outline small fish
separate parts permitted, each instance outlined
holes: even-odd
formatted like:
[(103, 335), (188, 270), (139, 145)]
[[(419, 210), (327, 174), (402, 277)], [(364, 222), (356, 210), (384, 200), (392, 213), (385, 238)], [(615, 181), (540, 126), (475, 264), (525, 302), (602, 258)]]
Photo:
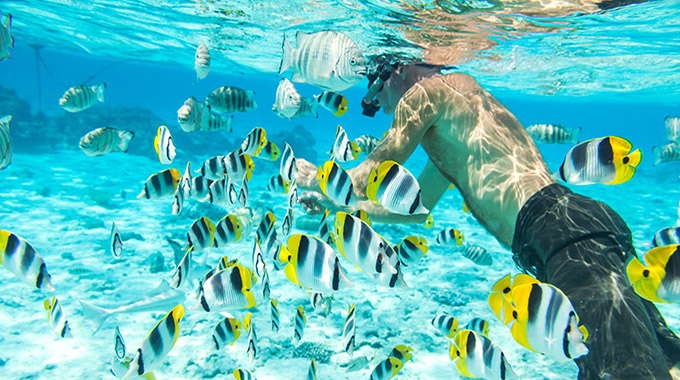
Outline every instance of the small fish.
[(90, 156), (97, 156), (119, 151), (126, 153), (128, 149), (130, 141), (134, 138), (135, 134), (131, 131), (123, 131), (112, 128), (105, 127), (96, 129), (88, 133), (80, 139), (79, 148), (86, 154)]
[[(110, 372), (114, 377), (118, 379), (122, 379), (127, 373), (129, 369), (131, 363), (134, 357), (132, 354), (127, 354), (123, 359), (119, 359), (113, 355), (111, 362)], [(156, 380), (155, 376), (153, 372), (148, 372), (140, 376), (133, 375), (132, 379), (137, 379)]]
[(399, 288), (406, 289), (408, 287), (403, 278), (403, 273), (401, 269), (401, 264), (398, 260), (398, 255), (386, 240), (381, 237), (382, 241), (382, 247), (383, 253), (387, 261), (393, 265), (397, 273), (391, 273), (387, 271), (377, 274), (373, 274), (373, 279), (377, 284), (391, 288)]
[(248, 178), (247, 174), (244, 176), (239, 189), (238, 198), (239, 203), (240, 207), (246, 207), (248, 204), (249, 195)]
[(220, 115), (210, 112), (210, 110), (207, 106), (202, 113), (199, 125), (198, 130), (206, 132), (214, 132), (225, 131), (230, 132), (232, 131), (233, 115), (227, 116)]
[(287, 195), (287, 205), (289, 209), (290, 209), (294, 208), (297, 204), (298, 200), (298, 189), (296, 181), (297, 180), (293, 180), (289, 188)]
[(397, 245), (392, 248), (397, 252), (397, 254), (402, 265), (406, 266), (414, 264), (427, 254), (429, 248), (427, 242), (424, 238), (413, 235), (405, 238)]
[(183, 305), (179, 304), (159, 321), (142, 343), (140, 347), (136, 352), (134, 358), (130, 364), (128, 372), (123, 378), (124, 380), (150, 372), (163, 362), (173, 347), (179, 335), (180, 326), (179, 324), (184, 315), (184, 310)]
[(277, 231), (274, 225), (269, 231), (268, 235), (265, 238), (263, 245), (263, 251), (266, 256), (272, 259), (274, 268), (275, 270), (279, 270), (283, 269), (284, 265), (280, 260), (281, 248), (282, 248), (281, 243), (278, 238)]
[(403, 215), (426, 214), (430, 211), (423, 206), (421, 198), (421, 188), (416, 178), (406, 169), (395, 161), (388, 160), (381, 163), (377, 169), (373, 168), (368, 177), (368, 181), (366, 191), (367, 197), (376, 203), (384, 207), (388, 210)]
[(272, 176), (268, 182), (267, 190), (273, 193), (287, 193), (289, 189), (290, 183), (284, 180), (280, 173), (276, 175)]
[(327, 220), (329, 213), (328, 209), (326, 209), (320, 221), (317, 233), (319, 238), (326, 243), (332, 246), (336, 245), (335, 244), (334, 240), (329, 230)]
[(465, 325), (464, 329), (468, 329), (488, 337), (490, 326), (489, 322), (481, 318), (476, 317), (472, 319)]
[(157, 134), (154, 141), (154, 146), (159, 158), (160, 162), (166, 165), (171, 164), (174, 159), (176, 155), (176, 149), (173, 142), (169, 129), (163, 125), (158, 128)]
[(253, 374), (249, 371), (246, 369), (241, 368), (239, 369), (234, 370), (233, 375), (236, 380), (257, 380)]
[(320, 104), (314, 99), (306, 98), (302, 98), (300, 106), (297, 111), (294, 117), (313, 117), (318, 118), (318, 108)]
[(336, 130), (336, 134), (334, 142), (330, 159), (339, 162), (345, 162), (352, 161), (358, 159), (359, 155), (361, 151), (358, 145), (354, 142), (350, 142), (344, 129), (339, 125), (338, 125)]
[(288, 79), (285, 78), (280, 80), (276, 93), (276, 97), (275, 102), (272, 107), (272, 111), (280, 117), (290, 119), (294, 117), (301, 107), (303, 97), (300, 95), (295, 87)]
[(232, 346), (241, 335), (241, 323), (238, 319), (231, 317), (224, 317), (215, 327), (212, 334), (213, 349), (217, 350), (228, 345)]
[(669, 140), (678, 142), (680, 139), (680, 117), (675, 117), (667, 116), (664, 121), (665, 123), (665, 127), (667, 139)]
[(342, 340), (344, 349), (347, 354), (352, 358), (355, 347), (356, 341), (356, 335), (355, 304), (351, 304), (349, 308), (347, 316), (343, 326), (343, 331)]
[(310, 302), (314, 308), (314, 309), (319, 311), (322, 316), (326, 317), (331, 314), (332, 301), (332, 297), (324, 297), (322, 293), (309, 291), (308, 293), (310, 297)]
[(86, 85), (79, 85), (72, 87), (66, 91), (59, 101), (59, 105), (68, 112), (80, 112), (92, 106), (98, 102), (104, 102), (104, 92), (106, 88), (106, 83), (102, 83), (99, 85), (90, 86)]
[(122, 241), (120, 235), (114, 221), (112, 223), (112, 227), (110, 235), (110, 252), (114, 258), (120, 258), (122, 254)]
[(195, 54), (195, 58), (194, 67), (197, 74), (197, 81), (203, 79), (208, 75), (210, 68), (210, 61), (211, 59), (209, 51), (205, 44), (202, 41), (197, 48)]
[(179, 215), (181, 212), (183, 208), (184, 200), (184, 192), (181, 187), (182, 183), (180, 177), (180, 183), (173, 195), (172, 210), (172, 214), (175, 215)]
[(211, 184), (209, 188), (208, 195), (205, 199), (208, 203), (215, 204), (225, 204), (229, 203), (229, 198), (228, 194), (230, 182), (230, 179), (227, 177), (215, 181)]
[(298, 343), (301, 340), (304, 333), (304, 328), (306, 323), (306, 319), (303, 306), (297, 306), (295, 319), (294, 322), (294, 338), (293, 336), (294, 343)]
[(361, 135), (352, 142), (356, 143), (360, 150), (360, 153), (367, 155), (371, 153), (380, 142), (380, 140), (372, 136), (368, 135)]
[(349, 214), (361, 220), (366, 223), (369, 227), (373, 225), (366, 211), (359, 209)]
[(209, 191), (211, 184), (212, 186), (213, 181), (205, 177), (201, 176), (197, 176), (192, 178), (191, 194), (191, 198), (195, 199), (202, 200), (209, 196)]
[(230, 214), (221, 219), (215, 226), (214, 239), (214, 244), (216, 248), (219, 248), (238, 241), (244, 236), (243, 231), (243, 227), (237, 216)]
[(633, 258), (629, 263), (626, 270), (631, 284), (637, 294), (646, 299), (653, 302), (666, 303), (676, 303), (680, 302), (680, 293), (678, 284), (680, 281), (680, 276), (674, 269), (680, 262), (680, 245), (676, 244), (669, 245), (653, 248), (643, 255), (643, 261), (637, 258)]
[(259, 242), (255, 239), (253, 246), (253, 251), (252, 256), (253, 266), (255, 269), (255, 273), (260, 277), (264, 276), (265, 264)]
[(243, 153), (252, 156), (257, 156), (267, 143), (266, 132), (263, 128), (257, 127), (251, 130), (241, 145), (241, 149)]
[(170, 282), (170, 286), (175, 288), (179, 288), (190, 279), (191, 260), (192, 256), (193, 246), (190, 246), (186, 252), (183, 258), (178, 265), (172, 277), (172, 281)]
[(245, 329), (248, 333), (247, 354), (251, 363), (256, 359), (257, 353), (257, 337), (255, 331), (254, 324), (252, 321), (252, 316), (249, 311), (245, 317), (244, 316), (244, 321), (243, 325)]
[(271, 161), (275, 161), (281, 156), (281, 152), (276, 144), (272, 141), (268, 140), (266, 144), (262, 149), (257, 157), (257, 158), (264, 159)]
[(346, 368), (345, 371), (348, 372), (354, 372), (359, 371), (365, 368), (372, 359), (366, 356), (361, 356), (351, 360), (347, 363), (341, 363), (340, 366), (342, 368)]
[[(12, 142), (10, 132), (10, 123), (12, 119), (12, 115), (8, 115), (0, 118), (0, 170), (2, 170), (9, 166), (13, 162), (12, 147)], [(2, 29), (0, 26), (0, 32)]]
[(318, 101), (321, 106), (328, 110), (332, 113), (337, 116), (342, 116), (347, 112), (348, 108), (348, 102), (346, 97), (341, 94), (329, 91), (325, 91), (320, 94), (314, 97), (316, 101)]
[(452, 228), (447, 228), (440, 231), (437, 235), (435, 242), (437, 245), (452, 246), (459, 246), (463, 244), (464, 240), (464, 235), (459, 230)]
[(654, 163), (654, 167), (660, 163), (676, 161), (680, 161), (680, 143), (673, 141), (672, 142), (665, 144), (661, 146), (654, 146), (652, 149), (655, 158)]
[(434, 225), (433, 215), (430, 213), (427, 217), (425, 222), (424, 223), (424, 227), (428, 229), (431, 229)]
[(589, 140), (581, 143), (572, 148), (567, 154), (558, 172), (553, 174), (553, 178), (561, 179), (567, 183), (575, 185), (594, 184), (594, 183), (615, 185), (626, 182), (632, 178), (641, 160), (642, 155), (639, 149), (631, 152), (633, 146), (628, 140), (614, 136)]
[(487, 250), (482, 247), (472, 244), (466, 244), (461, 251), (462, 256), (470, 260), (476, 264), (482, 266), (491, 266), (493, 263), (493, 259)]
[(324, 292), (328, 293), (353, 286), (353, 284), (346, 275), (346, 271), (341, 267), (333, 248), (314, 236), (298, 234), (291, 236), (287, 242), (287, 246), (281, 248), (279, 259), (282, 264), (287, 264), (284, 269), (287, 278), (293, 283), (317, 292)]
[(47, 270), (44, 260), (31, 244), (22, 238), (8, 231), (0, 229), (0, 262), (7, 270), (16, 275), (25, 283), (30, 286), (42, 290), (46, 289), (47, 291), (54, 292), (55, 290), (51, 283), (51, 277)]
[(289, 236), (291, 232), (293, 224), (293, 210), (290, 208), (288, 208), (284, 217), (282, 224), (282, 235), (285, 237)]
[(269, 299), (271, 295), (271, 291), (269, 277), (268, 272), (265, 265), (264, 267), (263, 265), (262, 287), (263, 295), (263, 299)]
[(397, 375), (403, 366), (403, 361), (393, 357), (389, 357), (381, 362), (375, 367), (370, 376), (368, 380), (387, 380), (392, 378)]
[(350, 87), (364, 78), (366, 74), (366, 61), (358, 45), (342, 33), (334, 31), (322, 31), (310, 34), (298, 31), (296, 35), (297, 49), (293, 48), (284, 35), (282, 48), (283, 54), (278, 73), (280, 75), (291, 67), (293, 68), (292, 81), (299, 83), (308, 83), (319, 87), (324, 90), (335, 91), (342, 91)]
[(192, 96), (186, 100), (182, 106), (177, 110), (178, 119), (178, 123), (184, 132), (191, 132), (199, 130), (200, 131), (204, 113), (209, 113), (209, 111), (205, 109), (205, 105)]
[(238, 259), (229, 260), (227, 256), (222, 256), (219, 260), (215, 268), (211, 269), (205, 273), (201, 279), (199, 280), (199, 284), (198, 289), (196, 293), (199, 294), (203, 284), (211, 277), (216, 273), (226, 269), (234, 267), (239, 264)]
[(455, 317), (445, 314), (438, 314), (432, 319), (431, 323), (437, 330), (449, 338), (453, 338), (458, 331), (459, 323)]
[(270, 316), (272, 324), (272, 331), (278, 333), (280, 325), (280, 314), (278, 308), (278, 301), (272, 298), (270, 300)]
[[(11, 58), (11, 54), (9, 52), (9, 47), (14, 48), (14, 39), (11, 35), (10, 32), (12, 17), (12, 15), (8, 13), (5, 19), (4, 24), (0, 25), (0, 61)], [(0, 20), (2, 15), (0, 12)]]
[(227, 175), (235, 180), (242, 178), (246, 175), (248, 180), (251, 178), (254, 167), (254, 163), (250, 155), (243, 154), (242, 149), (237, 149), (224, 156), (224, 167)]
[(470, 330), (461, 330), (455, 337), (454, 341), (450, 346), (449, 353), (450, 357), (459, 373), (463, 376), (474, 378), (483, 378), (495, 380), (503, 380), (517, 377), (501, 349), (485, 336)]
[(317, 380), (317, 378), (315, 360), (312, 358), (308, 371), (307, 375), (306, 380)]
[(213, 156), (204, 161), (204, 162), (200, 169), (195, 172), (200, 173), (201, 176), (212, 180), (215, 180), (223, 178), (226, 171), (224, 164), (224, 156)]
[(388, 356), (393, 357), (400, 360), (405, 365), (413, 356), (413, 350), (410, 346), (400, 345), (396, 345)]
[(345, 258), (356, 266), (360, 270), (369, 274), (373, 274), (388, 273), (393, 274), (397, 273), (395, 266), (398, 262), (398, 258), (395, 254), (394, 262), (390, 262), (385, 255), (386, 246), (383, 239), (369, 226), (364, 222), (353, 216), (343, 212), (337, 212), (335, 222), (335, 234), (336, 238), (335, 245), (337, 249)]
[(565, 127), (559, 124), (535, 124), (525, 128), (530, 137), (537, 143), (556, 144), (567, 144), (571, 143), (578, 144), (580, 132), (582, 131), (582, 127), (574, 129)]
[(680, 244), (680, 227), (668, 227), (660, 230), (655, 233), (652, 243), (652, 247), (658, 247), (677, 244)]
[(47, 318), (53, 331), (61, 338), (72, 338), (71, 332), (68, 321), (67, 321), (61, 305), (55, 296), (53, 297), (51, 303), (49, 299), (44, 300), (44, 303), (45, 310), (48, 310)]
[(249, 112), (255, 110), (257, 107), (254, 97), (254, 91), (250, 90), (244, 90), (240, 88), (232, 86), (223, 86), (212, 91), (208, 96), (206, 100), (206, 105), (213, 111), (220, 113)]
[(136, 198), (156, 199), (173, 194), (176, 190), (179, 182), (180, 172), (176, 169), (167, 169), (150, 176), (146, 181), (143, 190)]
[[(512, 313), (514, 309), (512, 302), (512, 279), (511, 275), (507, 275), (495, 283), (488, 298), (488, 302), (492, 310), (496, 316), (502, 323), (507, 324), (513, 320)], [(515, 281), (518, 286), (521, 281), (523, 281), (530, 283), (536, 282), (531, 276), (523, 276), (516, 277)]]
[(124, 339), (121, 332), (120, 331), (118, 326), (116, 326), (114, 336), (114, 351), (116, 356), (119, 360), (123, 360), (125, 358), (126, 354), (126, 348), (125, 344)]
[(217, 308), (226, 309), (245, 309), (257, 306), (255, 298), (251, 290), (253, 285), (251, 273), (248, 269), (240, 265), (236, 265), (215, 273), (203, 283), (199, 291), (199, 299), (198, 304), (204, 311), (209, 312), (213, 311)]
[(319, 181), (319, 186), (324, 194), (337, 204), (346, 206), (353, 202), (353, 184), (350, 176), (343, 168), (333, 161), (326, 161), (323, 165), (318, 168), (316, 177)]
[(211, 220), (204, 216), (193, 222), (187, 233), (187, 238), (184, 249), (187, 249), (193, 246), (193, 251), (197, 252), (210, 247), (213, 245), (214, 237), (215, 227)]
[(275, 228), (275, 224), (276, 218), (271, 211), (265, 214), (260, 223), (256, 232), (256, 239), (261, 242), (265, 241), (271, 230)]
[(296, 178), (297, 178), (297, 169), (294, 154), (292, 149), (288, 143), (285, 143), (284, 151), (281, 158), (280, 167), (280, 174), (286, 182), (290, 182)]

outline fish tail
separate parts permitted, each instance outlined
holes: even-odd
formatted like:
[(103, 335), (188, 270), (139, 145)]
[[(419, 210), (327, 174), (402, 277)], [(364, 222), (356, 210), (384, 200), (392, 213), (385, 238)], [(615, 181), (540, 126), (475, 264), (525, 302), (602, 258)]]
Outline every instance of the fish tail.
[(654, 159), (655, 157), (653, 164), (655, 166), (662, 162), (662, 160), (661, 155), (662, 151), (661, 147), (657, 146), (653, 146), (652, 149), (653, 155), (654, 153)]
[(84, 317), (90, 321), (93, 325), (95, 329), (92, 335), (96, 334), (108, 317), (110, 317), (112, 313), (106, 309), (89, 304), (83, 301), (80, 301), (82, 310)]
[(104, 92), (106, 88), (106, 84), (107, 83), (103, 82), (98, 86), (97, 93), (97, 98), (99, 102), (105, 102)]
[(120, 139), (119, 145), (119, 149), (123, 152), (127, 152), (129, 145), (130, 141), (134, 138), (135, 134), (131, 131), (121, 131), (119, 135)]
[(580, 135), (582, 131), (582, 127), (577, 127), (579, 128), (575, 130), (572, 136), (572, 140), (571, 141), (575, 144), (579, 144), (580, 142)]
[(640, 164), (642, 157), (642, 153), (640, 149), (637, 149), (626, 156), (629, 160), (627, 164), (636, 167)]
[(318, 118), (318, 108), (320, 104), (321, 103), (312, 101), (310, 107), (310, 111), (312, 115), (316, 118)]
[(283, 54), (277, 76), (279, 75), (291, 67), (292, 63), (293, 48), (286, 38), (285, 33), (282, 44)]

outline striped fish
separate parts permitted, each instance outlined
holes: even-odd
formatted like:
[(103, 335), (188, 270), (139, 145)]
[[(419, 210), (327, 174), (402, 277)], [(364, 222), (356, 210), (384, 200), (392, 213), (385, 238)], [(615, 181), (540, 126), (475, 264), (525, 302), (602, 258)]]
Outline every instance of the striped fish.
[(447, 228), (440, 231), (437, 235), (435, 241), (436, 245), (453, 246), (459, 246), (463, 244), (464, 239), (464, 235), (459, 230), (452, 228)]
[(673, 141), (680, 142), (680, 117), (673, 117), (667, 116), (664, 121), (665, 123), (665, 128), (667, 139)]
[(251, 130), (241, 145), (241, 149), (243, 153), (252, 156), (257, 156), (261, 151), (267, 143), (266, 132), (263, 128), (257, 127)]
[(244, 176), (239, 189), (238, 198), (239, 203), (240, 207), (245, 207), (248, 205), (249, 193), (248, 178), (247, 174)]
[[(0, 61), (11, 58), (11, 54), (9, 52), (9, 47), (14, 48), (14, 39), (11, 35), (10, 32), (12, 16), (8, 13), (5, 19), (4, 24), (0, 24)], [(0, 20), (2, 15), (0, 12)]]
[(123, 378), (124, 380), (144, 375), (146, 373), (150, 372), (163, 362), (173, 347), (179, 335), (180, 326), (179, 324), (184, 315), (184, 310), (183, 305), (179, 304), (174, 308), (159, 321), (142, 343), (129, 366), (128, 371)]
[(253, 266), (255, 269), (255, 273), (260, 277), (264, 276), (265, 264), (259, 242), (255, 239), (253, 246), (252, 258)]
[(459, 323), (455, 317), (445, 314), (438, 314), (432, 319), (431, 323), (437, 330), (449, 338), (454, 338), (454, 337), (458, 330)]
[(409, 236), (405, 238), (398, 244), (393, 247), (397, 254), (402, 265), (406, 266), (414, 264), (427, 254), (428, 250), (428, 243), (424, 238), (416, 236)]
[(657, 247), (678, 244), (680, 244), (680, 227), (668, 227), (660, 230), (655, 233), (652, 243), (652, 247)]
[(12, 118), (11, 114), (0, 118), (0, 170), (2, 170), (9, 166), (13, 162), (12, 147), (12, 142), (10, 132), (10, 122)]
[(291, 236), (287, 242), (287, 246), (281, 249), (279, 257), (280, 262), (286, 265), (284, 269), (287, 278), (293, 283), (317, 292), (324, 292), (328, 293), (353, 286), (345, 271), (341, 266), (333, 248), (326, 244), (316, 237), (308, 235), (297, 234)]
[(220, 113), (249, 112), (255, 110), (257, 106), (254, 99), (254, 91), (250, 90), (244, 90), (240, 88), (232, 86), (223, 86), (212, 91), (208, 96), (206, 100), (207, 106), (213, 111)]
[(264, 242), (272, 229), (275, 228), (275, 224), (276, 218), (271, 211), (265, 214), (260, 223), (256, 232), (256, 239), (261, 242)]
[(281, 156), (281, 152), (276, 144), (272, 141), (268, 140), (266, 144), (262, 149), (257, 157), (261, 159), (265, 159), (269, 161), (275, 161)]
[(268, 182), (267, 186), (267, 190), (273, 193), (288, 193), (290, 183), (284, 180), (280, 173), (276, 175), (272, 176)]
[(553, 178), (558, 178), (570, 184), (579, 185), (596, 183), (613, 185), (626, 182), (632, 178), (635, 173), (635, 169), (641, 160), (642, 155), (639, 149), (632, 151), (632, 144), (627, 140), (614, 136), (589, 140), (581, 143), (572, 148), (567, 154), (558, 172), (553, 174)]
[(403, 361), (393, 357), (389, 357), (378, 364), (374, 369), (369, 378), (369, 380), (387, 380), (392, 378), (397, 375), (403, 366)]
[(213, 349), (217, 350), (228, 345), (232, 346), (241, 334), (241, 323), (238, 319), (231, 317), (224, 317), (215, 327), (212, 334)]
[(298, 31), (296, 35), (297, 50), (293, 48), (284, 35), (282, 48), (283, 54), (278, 75), (293, 67), (293, 72), (291, 80), (298, 83), (308, 83), (319, 87), (324, 90), (335, 91), (345, 90), (365, 77), (366, 73), (366, 61), (358, 45), (342, 33), (334, 31), (322, 31), (310, 34)]
[(391, 288), (401, 288), (406, 289), (408, 287), (403, 278), (403, 273), (401, 269), (401, 264), (398, 260), (398, 255), (386, 240), (382, 238), (383, 253), (387, 261), (394, 264), (396, 273), (390, 273), (388, 270), (378, 274), (373, 274), (373, 279), (377, 284)]
[(240, 369), (236, 369), (233, 373), (234, 378), (237, 380), (257, 380), (255, 376), (249, 371), (247, 369), (239, 368)]
[(680, 143), (673, 141), (672, 142), (659, 146), (654, 146), (652, 149), (655, 158), (654, 163), (655, 166), (660, 163), (676, 161), (680, 161)]
[(205, 105), (192, 96), (186, 100), (182, 106), (177, 110), (178, 119), (178, 123), (184, 132), (191, 132), (200, 130), (203, 118), (203, 114), (209, 111), (205, 109)]
[(224, 177), (225, 170), (224, 156), (213, 156), (204, 161), (204, 162), (200, 169), (195, 172), (200, 173), (201, 177), (202, 176), (209, 179), (214, 180), (220, 179)]
[(394, 262), (390, 262), (385, 255), (386, 245), (383, 239), (369, 226), (364, 222), (353, 216), (343, 212), (337, 212), (335, 222), (335, 245), (337, 249), (345, 258), (356, 266), (360, 270), (369, 274), (373, 274), (388, 273), (393, 274), (397, 273), (395, 266), (399, 260), (395, 254)]
[(280, 174), (285, 182), (290, 182), (296, 178), (297, 178), (297, 169), (294, 154), (292, 149), (288, 143), (285, 143), (285, 145), (280, 164)]
[(298, 109), (294, 117), (313, 117), (318, 118), (318, 111), (319, 103), (313, 99), (307, 98), (302, 98), (300, 107)]
[(377, 169), (373, 168), (368, 177), (366, 192), (368, 198), (392, 212), (404, 215), (423, 214), (429, 213), (429, 210), (423, 206), (421, 198), (421, 188), (416, 178), (406, 169), (394, 161), (387, 160), (381, 163)]
[(213, 181), (205, 177), (201, 176), (197, 176), (192, 178), (191, 194), (191, 198), (199, 200), (203, 200), (209, 195), (209, 191), (211, 184), (212, 186)]
[(413, 350), (410, 346), (402, 345), (396, 345), (393, 349), (388, 356), (393, 357), (400, 360), (404, 365), (413, 357)]
[(280, 325), (280, 314), (278, 308), (278, 301), (272, 298), (270, 300), (270, 316), (272, 324), (272, 331), (278, 333)]
[(319, 181), (319, 185), (324, 194), (337, 204), (348, 206), (353, 200), (352, 196), (353, 192), (353, 184), (351, 178), (343, 168), (333, 161), (326, 161), (323, 165), (318, 168), (316, 177)]
[(45, 263), (40, 255), (34, 248), (34, 247), (22, 238), (8, 231), (0, 229), (0, 263), (9, 271), (15, 274), (26, 284), (41, 290), (46, 289), (51, 292), (56, 291), (51, 283), (51, 276), (47, 271)]
[(301, 340), (304, 333), (304, 328), (306, 323), (306, 319), (304, 311), (304, 307), (299, 305), (296, 310), (296, 314), (294, 322), (294, 335), (293, 340), (295, 344)]
[(189, 199), (191, 196), (191, 192), (193, 184), (192, 176), (191, 171), (191, 162), (188, 160), (185, 171), (180, 179), (179, 188), (182, 193), (182, 199)]
[(175, 215), (179, 215), (181, 212), (183, 208), (184, 200), (184, 192), (181, 187), (181, 177), (180, 179), (180, 184), (176, 190), (173, 195), (172, 210), (172, 214)]
[(485, 248), (472, 244), (466, 244), (461, 251), (462, 256), (470, 260), (476, 264), (482, 266), (491, 266), (493, 263), (493, 258)]
[(47, 317), (50, 325), (53, 331), (61, 338), (72, 338), (71, 332), (68, 321), (67, 321), (61, 305), (55, 296), (53, 297), (51, 303), (49, 299), (44, 300), (44, 307), (48, 312)]
[(202, 113), (198, 130), (206, 132), (215, 132), (224, 131), (231, 132), (232, 130), (233, 115), (229, 116), (218, 115), (214, 113), (210, 112), (210, 109), (206, 107)]
[(356, 333), (355, 304), (352, 304), (349, 308), (347, 316), (343, 326), (343, 332), (342, 339), (343, 345), (345, 352), (349, 354), (352, 358), (356, 342)]
[(308, 292), (310, 298), (310, 302), (316, 311), (318, 309), (319, 314), (325, 317), (331, 314), (332, 301), (332, 297), (324, 297), (322, 293), (314, 292)]
[(210, 61), (211, 59), (209, 51), (206, 45), (202, 41), (197, 48), (195, 54), (195, 58), (194, 67), (197, 74), (197, 81), (203, 79), (208, 75), (210, 68)]
[(150, 176), (146, 181), (143, 190), (136, 198), (156, 199), (173, 194), (177, 188), (179, 181), (180, 172), (175, 169), (167, 169)]
[(329, 91), (325, 91), (320, 94), (314, 97), (316, 101), (318, 101), (321, 106), (328, 110), (332, 113), (337, 116), (342, 116), (347, 112), (348, 108), (348, 102), (346, 97), (341, 94), (334, 92)]
[(84, 110), (99, 102), (104, 102), (104, 92), (106, 88), (106, 84), (104, 82), (99, 85), (90, 86), (86, 85), (79, 85), (72, 87), (66, 91), (59, 101), (59, 105), (68, 112), (79, 112)]
[(154, 146), (159, 158), (159, 161), (163, 164), (167, 165), (172, 163), (176, 154), (176, 149), (173, 142), (169, 129), (163, 125), (158, 128), (157, 134), (154, 141)]
[(344, 129), (339, 125), (338, 125), (336, 130), (336, 134), (333, 146), (331, 155), (330, 160), (334, 160), (338, 162), (345, 162), (352, 161), (358, 159), (361, 150), (355, 142), (350, 142)]
[(297, 180), (293, 180), (289, 188), (287, 195), (287, 205), (289, 209), (290, 209), (294, 208), (297, 204), (298, 200), (298, 187), (296, 181)]
[(251, 363), (256, 359), (257, 353), (257, 337), (255, 331), (254, 324), (252, 320), (252, 316), (249, 311), (244, 318), (244, 322), (243, 324), (244, 328), (248, 333), (247, 354)]
[(251, 290), (253, 285), (253, 282), (250, 270), (240, 265), (236, 265), (215, 273), (204, 282), (199, 291), (199, 303), (203, 310), (207, 312), (213, 311), (217, 308), (224, 309), (242, 309), (251, 308), (257, 306), (255, 298)]
[(262, 285), (263, 299), (266, 299), (265, 300), (270, 298), (271, 294), (270, 282), (268, 272), (266, 268), (266, 264), (263, 267)]
[(462, 376), (474, 378), (483, 378), (497, 380), (516, 378), (517, 376), (507, 361), (505, 356), (501, 349), (485, 336), (470, 330), (462, 330), (456, 334), (454, 341), (450, 346), (449, 352), (451, 360), (453, 360), (455, 367)]
[(579, 141), (579, 137), (582, 127), (574, 129), (565, 127), (559, 124), (555, 125), (551, 124), (536, 124), (525, 128), (530, 137), (537, 143), (556, 144), (567, 144), (572, 143), (577, 144)]
[(317, 380), (316, 367), (315, 360), (312, 358), (308, 371), (307, 375), (306, 380)]
[(289, 236), (291, 232), (293, 225), (293, 210), (290, 208), (288, 208), (284, 217), (282, 224), (282, 235), (285, 237)]
[(116, 326), (114, 336), (114, 351), (116, 356), (119, 360), (123, 360), (125, 358), (126, 354), (126, 348), (125, 344), (124, 339), (121, 332), (120, 331), (118, 326)]
[(372, 136), (368, 135), (362, 135), (357, 138), (354, 141), (360, 149), (360, 153), (367, 155), (371, 153), (375, 148), (379, 144), (380, 140)]
[(171, 287), (178, 288), (189, 281), (190, 277), (191, 263), (192, 256), (193, 246), (189, 247), (184, 256), (176, 268), (171, 280), (170, 285)]
[(248, 180), (251, 178), (254, 167), (254, 162), (250, 156), (243, 153), (241, 149), (237, 149), (224, 156), (224, 167), (227, 175), (235, 180), (242, 178), (246, 175)]
[(213, 181), (210, 186), (208, 192), (208, 196), (203, 200), (213, 204), (228, 204), (229, 197), (227, 193), (230, 182), (228, 177)]
[(199, 281), (199, 285), (196, 293), (200, 293), (201, 288), (204, 283), (211, 277), (216, 273), (221, 271), (225, 269), (231, 268), (239, 264), (238, 259), (229, 260), (227, 256), (222, 256), (219, 260), (215, 268), (211, 269), (203, 275), (203, 276)]
[(475, 317), (470, 320), (465, 326), (464, 329), (472, 330), (477, 333), (488, 337), (490, 326), (489, 322), (481, 318)]
[(215, 226), (214, 239), (214, 244), (216, 248), (219, 248), (238, 241), (244, 236), (243, 232), (243, 227), (237, 216), (230, 214), (221, 219)]
[(289, 119), (293, 118), (301, 107), (303, 99), (295, 87), (288, 79), (285, 78), (280, 80), (277, 88), (275, 102), (272, 107), (272, 111), (280, 117)]
[(193, 250), (197, 252), (210, 247), (213, 245), (214, 237), (215, 227), (211, 220), (204, 216), (193, 222), (187, 233), (187, 239), (183, 249), (187, 249), (193, 246)]
[(119, 151), (126, 153), (128, 149), (130, 141), (134, 138), (134, 132), (130, 131), (123, 131), (112, 128), (105, 127), (92, 130), (80, 139), (79, 148), (86, 154), (90, 156), (97, 156)]
[(112, 226), (110, 236), (110, 247), (109, 245), (110, 252), (114, 258), (120, 258), (122, 255), (122, 242), (121, 237), (117, 228), (115, 222), (112, 222)]
[(332, 246), (336, 245), (335, 244), (334, 240), (329, 230), (327, 220), (329, 213), (328, 209), (326, 209), (320, 221), (317, 233), (319, 238), (324, 242)]

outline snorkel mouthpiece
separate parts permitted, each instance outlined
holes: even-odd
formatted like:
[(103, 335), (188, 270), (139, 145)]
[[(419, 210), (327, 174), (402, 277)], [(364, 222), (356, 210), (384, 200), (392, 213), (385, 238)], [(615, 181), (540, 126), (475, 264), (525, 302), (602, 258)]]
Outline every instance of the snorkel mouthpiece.
[(361, 105), (363, 110), (362, 114), (370, 117), (374, 117), (376, 112), (380, 109), (379, 103), (375, 97), (383, 88), (384, 82), (388, 80), (391, 74), (391, 70), (392, 66), (388, 64), (381, 64), (373, 73), (367, 74), (367, 78), (369, 81), (368, 91), (362, 100)]

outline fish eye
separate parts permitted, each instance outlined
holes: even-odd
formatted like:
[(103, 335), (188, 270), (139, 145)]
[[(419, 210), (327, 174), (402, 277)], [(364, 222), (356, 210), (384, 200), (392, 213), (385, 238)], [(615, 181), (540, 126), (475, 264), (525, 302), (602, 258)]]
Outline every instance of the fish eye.
[(357, 60), (355, 58), (351, 58), (350, 61), (350, 65), (354, 66), (355, 65), (357, 64)]
[(518, 317), (517, 311), (514, 311), (512, 312), (513, 318), (517, 319)]
[(628, 158), (630, 157), (624, 157), (623, 159), (623, 163), (626, 164), (628, 163), (630, 159)]
[(643, 272), (643, 276), (645, 277), (649, 277), (649, 270), (644, 270)]

